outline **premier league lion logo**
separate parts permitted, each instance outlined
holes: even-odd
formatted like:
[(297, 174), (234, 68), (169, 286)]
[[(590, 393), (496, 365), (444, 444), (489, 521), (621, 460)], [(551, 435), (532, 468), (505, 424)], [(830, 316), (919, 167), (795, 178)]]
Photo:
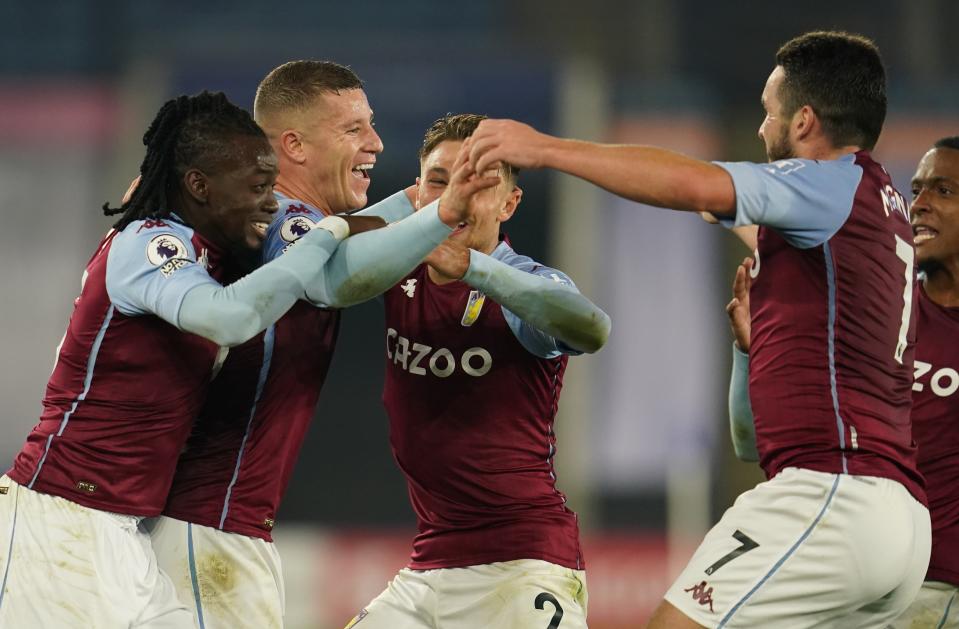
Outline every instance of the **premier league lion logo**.
[(310, 231), (315, 227), (316, 223), (308, 217), (302, 216), (294, 216), (285, 220), (281, 229), (281, 236), (284, 241), (290, 242), (294, 242)]
[(184, 243), (178, 238), (171, 234), (162, 234), (154, 237), (148, 242), (146, 253), (149, 262), (155, 266), (159, 266), (172, 259), (183, 258), (188, 257), (188, 251)]

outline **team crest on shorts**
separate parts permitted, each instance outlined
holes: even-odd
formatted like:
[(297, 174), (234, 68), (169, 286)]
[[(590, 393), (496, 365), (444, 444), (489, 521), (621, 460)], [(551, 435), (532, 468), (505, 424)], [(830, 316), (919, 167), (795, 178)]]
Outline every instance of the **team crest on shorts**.
[(281, 228), (280, 234), (282, 239), (287, 242), (294, 242), (310, 231), (316, 226), (316, 222), (309, 217), (298, 215), (294, 215), (284, 221)]
[(359, 614), (352, 619), (346, 626), (344, 629), (349, 629), (356, 625), (368, 615), (368, 611), (366, 609), (362, 609)]

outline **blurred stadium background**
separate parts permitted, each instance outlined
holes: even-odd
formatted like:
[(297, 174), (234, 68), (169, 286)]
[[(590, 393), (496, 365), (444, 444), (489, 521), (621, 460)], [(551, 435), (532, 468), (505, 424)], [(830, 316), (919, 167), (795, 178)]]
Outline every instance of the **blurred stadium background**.
[[(762, 118), (759, 96), (779, 43), (808, 29), (841, 28), (873, 36), (884, 53), (890, 76), (890, 113), (877, 152), (902, 190), (932, 139), (959, 132), (959, 39), (954, 37), (959, 4), (950, 0), (806, 1), (800, 4), (695, 0), (487, 1), (459, 4), (424, 0), (345, 2), (124, 2), (117, 0), (9, 0), (3, 3), (5, 34), (0, 41), (0, 348), (0, 461), (6, 466), (39, 414), (40, 398), (87, 259), (110, 223), (98, 206), (117, 202), (142, 160), (141, 134), (165, 98), (202, 89), (225, 90), (235, 102), (250, 108), (256, 84), (269, 69), (292, 58), (325, 58), (351, 65), (364, 80), (386, 149), (373, 173), (372, 202), (412, 182), (418, 171), (415, 152), (429, 122), (447, 112), (476, 112), (518, 118), (547, 131), (588, 139), (662, 144), (703, 158), (765, 160), (756, 130)], [(613, 335), (603, 352), (571, 361), (557, 427), (559, 484), (582, 517), (593, 629), (616, 629), (641, 625), (705, 531), (737, 494), (762, 478), (756, 467), (735, 461), (727, 438), (725, 394), (730, 339), (723, 310), (733, 269), (746, 252), (730, 235), (691, 216), (638, 208), (563, 175), (525, 172), (523, 204), (507, 230), (517, 249), (566, 270), (613, 318)], [(275, 531), (287, 578), (288, 627), (341, 627), (405, 563), (414, 526), (403, 479), (393, 465), (380, 398), (384, 334), (379, 304), (373, 301), (346, 313), (336, 359)]]

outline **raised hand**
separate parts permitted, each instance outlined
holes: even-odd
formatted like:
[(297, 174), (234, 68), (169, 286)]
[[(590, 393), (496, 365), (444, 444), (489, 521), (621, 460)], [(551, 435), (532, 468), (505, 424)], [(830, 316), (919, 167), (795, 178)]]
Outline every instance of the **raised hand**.
[(750, 273), (754, 263), (753, 258), (745, 258), (742, 263), (738, 266), (733, 284), (733, 299), (726, 305), (726, 311), (735, 340), (741, 351), (748, 353), (750, 348), (751, 330), (751, 319), (749, 295), (752, 279)]
[(438, 215), (441, 220), (450, 227), (455, 227), (466, 220), (470, 213), (470, 199), (477, 193), (501, 183), (498, 175), (490, 176), (484, 175), (485, 171), (474, 171), (468, 160), (470, 152), (471, 138), (468, 138), (463, 144), (454, 163), (449, 182), (439, 201)]
[(497, 167), (502, 161), (519, 168), (538, 168), (542, 166), (541, 158), (552, 137), (537, 131), (532, 127), (514, 120), (502, 119), (486, 119), (481, 122), (471, 137), (471, 144), (469, 160), (476, 172), (484, 172), (488, 169)]
[(462, 244), (448, 239), (436, 247), (423, 261), (429, 265), (442, 275), (452, 279), (462, 279), (469, 267), (470, 261), (470, 250)]

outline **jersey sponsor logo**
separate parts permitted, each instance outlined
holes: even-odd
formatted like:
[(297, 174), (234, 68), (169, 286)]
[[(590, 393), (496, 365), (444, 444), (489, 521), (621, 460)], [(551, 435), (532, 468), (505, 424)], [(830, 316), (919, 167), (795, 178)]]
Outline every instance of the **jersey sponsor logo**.
[(148, 261), (155, 266), (160, 266), (173, 259), (180, 258), (186, 258), (188, 253), (186, 245), (177, 237), (171, 234), (161, 234), (152, 238), (147, 245), (146, 254)]
[(458, 360), (448, 348), (436, 348), (416, 342), (398, 334), (397, 330), (388, 327), (386, 341), (387, 357), (393, 364), (413, 375), (426, 375), (430, 373), (439, 378), (450, 377), (458, 368), (468, 375), (478, 377), (486, 375), (492, 367), (493, 359), (488, 350), (480, 347), (473, 347), (464, 351)]
[(933, 372), (934, 367), (932, 364), (917, 360), (914, 360), (914, 383), (912, 389), (917, 392), (921, 392), (925, 389), (926, 383), (919, 381), (932, 371), (932, 374), (928, 380), (929, 387), (934, 394), (939, 397), (948, 397), (955, 393), (959, 388), (959, 373), (956, 369), (949, 367), (943, 367)]
[(702, 582), (684, 590), (684, 592), (691, 593), (693, 599), (701, 606), (708, 606), (711, 613), (714, 613), (712, 596), (713, 588), (709, 586), (706, 581), (702, 581)]
[(409, 298), (413, 298), (415, 291), (417, 279), (408, 279), (406, 283), (400, 286), (400, 287)]
[(282, 239), (287, 242), (294, 242), (309, 232), (316, 226), (316, 222), (305, 216), (294, 216), (285, 220), (281, 228), (280, 234)]
[(460, 324), (465, 327), (471, 326), (478, 319), (485, 301), (485, 295), (479, 291), (473, 289), (470, 293), (464, 313)]

